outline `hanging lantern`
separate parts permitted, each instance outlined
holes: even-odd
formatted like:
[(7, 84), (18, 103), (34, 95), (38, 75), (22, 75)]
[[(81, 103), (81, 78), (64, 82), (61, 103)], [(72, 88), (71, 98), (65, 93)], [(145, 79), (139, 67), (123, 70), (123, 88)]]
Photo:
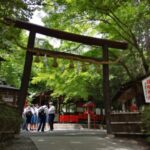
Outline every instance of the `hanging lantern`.
[(81, 70), (81, 65), (79, 61), (77, 64), (77, 74), (79, 74)]
[(64, 64), (61, 68), (61, 69), (62, 74), (65, 70), (65, 68)]
[(96, 65), (96, 69), (97, 73), (101, 73), (101, 70), (100, 65)]
[(86, 67), (85, 63), (82, 63), (82, 72), (83, 72), (87, 71), (87, 67)]
[(95, 65), (93, 64), (91, 64), (89, 68), (92, 73), (95, 73)]
[(44, 58), (44, 62), (47, 63), (47, 55), (45, 53)]
[(41, 62), (40, 61), (40, 58), (38, 52), (37, 54), (34, 61), (37, 63)]
[(46, 67), (48, 67), (48, 62), (46, 54), (44, 56), (44, 60), (43, 60)]
[(70, 60), (69, 68), (72, 69), (74, 68), (74, 64), (72, 60)]
[(55, 56), (53, 62), (52, 66), (54, 67), (58, 67), (57, 58)]

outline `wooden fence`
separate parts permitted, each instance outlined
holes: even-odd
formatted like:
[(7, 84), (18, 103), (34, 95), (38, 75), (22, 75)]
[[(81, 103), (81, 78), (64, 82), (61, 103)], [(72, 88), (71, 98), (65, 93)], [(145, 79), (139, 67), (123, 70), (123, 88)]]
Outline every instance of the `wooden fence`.
[(138, 134), (140, 135), (144, 133), (143, 122), (142, 124), (141, 117), (141, 113), (137, 112), (120, 112), (118, 113), (112, 113), (111, 116), (111, 126), (113, 134), (133, 134), (137, 135)]

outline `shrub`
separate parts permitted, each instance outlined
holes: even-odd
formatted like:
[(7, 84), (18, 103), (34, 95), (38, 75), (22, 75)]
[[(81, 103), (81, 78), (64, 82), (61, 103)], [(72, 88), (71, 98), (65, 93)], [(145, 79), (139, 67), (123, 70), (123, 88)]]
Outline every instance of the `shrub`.
[[(22, 120), (20, 114), (19, 116), (19, 112), (17, 108), (13, 106), (10, 106), (5, 103), (0, 102), (0, 111), (1, 109), (0, 116), (0, 133), (6, 133), (10, 131), (13, 134), (19, 133), (21, 121)], [(7, 139), (7, 134), (5, 134), (6, 136), (6, 141)], [(2, 136), (4, 134), (0, 135), (1, 136)], [(1, 139), (2, 137), (0, 137)], [(9, 138), (9, 135), (8, 136)]]
[(146, 105), (148, 106), (145, 106), (144, 111), (142, 113), (142, 122), (144, 123), (144, 127), (145, 131), (148, 135), (148, 140), (150, 143), (150, 105)]

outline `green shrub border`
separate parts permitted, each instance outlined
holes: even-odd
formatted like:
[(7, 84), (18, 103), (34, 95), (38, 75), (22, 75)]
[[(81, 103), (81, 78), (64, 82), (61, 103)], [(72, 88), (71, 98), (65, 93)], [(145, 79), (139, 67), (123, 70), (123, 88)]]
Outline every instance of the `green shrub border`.
[(150, 105), (146, 105), (145, 107), (144, 105), (144, 109), (141, 115), (142, 115), (141, 118), (142, 118), (143, 126), (145, 130), (145, 132), (147, 136), (147, 140), (150, 144)]

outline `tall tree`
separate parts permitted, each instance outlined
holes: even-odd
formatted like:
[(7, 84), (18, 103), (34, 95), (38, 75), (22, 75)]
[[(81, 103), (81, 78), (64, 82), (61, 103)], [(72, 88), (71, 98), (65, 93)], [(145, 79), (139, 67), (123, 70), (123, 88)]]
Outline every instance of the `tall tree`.
[(5, 24), (4, 19), (6, 17), (15, 19), (19, 19), (27, 21), (32, 17), (34, 11), (41, 6), (42, 2), (42, 0), (25, 0), (21, 1), (19, 0), (13, 1), (15, 0), (10, 0), (8, 1), (0, 1), (0, 31), (1, 29), (0, 36), (0, 44), (1, 42), (0, 49), (0, 56), (4, 58), (6, 61), (2, 63), (1, 68), (0, 76), (0, 80), (4, 80), (8, 83), (15, 86), (19, 87), (22, 73), (22, 70), (24, 62), (24, 53), (23, 51), (25, 47), (26, 49), (26, 40), (27, 42), (26, 36), (22, 31), (12, 27), (10, 27)]
[[(91, 35), (112, 39), (119, 40), (124, 40), (129, 43), (129, 47), (127, 52), (123, 53), (123, 59), (120, 60), (120, 63), (125, 70), (129, 78), (133, 79), (137, 77), (149, 73), (149, 58), (147, 57), (149, 54), (149, 31), (150, 33), (149, 26), (149, 11), (150, 13), (149, 1), (145, 0), (141, 1), (133, 0), (122, 1), (120, 0), (116, 0), (112, 2), (111, 0), (101, 0), (103, 1), (95, 0), (96, 1), (85, 0), (81, 0), (79, 4), (77, 0), (62, 0), (64, 1), (56, 0), (46, 0), (45, 11), (49, 14), (44, 18), (45, 24), (49, 27), (56, 28), (77, 33), (81, 33)], [(109, 57), (116, 58), (120, 56), (112, 51)]]
[(6, 17), (16, 19), (20, 19), (26, 21), (28, 21), (32, 16), (34, 11), (41, 6), (42, 2), (42, 0), (22, 0), (24, 1), (16, 0), (15, 2), (12, 0), (8, 0), (10, 1), (0, 1), (0, 29), (2, 32), (0, 34), (0, 40), (1, 44), (0, 49), (8, 50), (11, 45), (11, 41), (13, 41), (12, 44), (17, 39), (20, 33), (20, 30), (15, 30), (17, 29), (11, 28), (9, 27), (4, 24), (4, 18)]
[[(111, 0), (105, 0), (101, 1), (97, 0), (93, 1), (87, 0), (82, 0), (79, 5), (77, 0), (45, 0), (44, 7), (44, 11), (48, 14), (43, 20), (47, 27), (54, 28), (71, 32), (81, 34), (116, 40), (123, 40), (128, 42), (129, 46), (128, 50), (123, 52), (112, 49), (109, 50), (110, 54), (110, 59), (118, 63), (119, 65), (110, 65), (111, 75), (110, 75), (112, 95), (114, 92), (121, 83), (131, 80), (149, 73), (149, 41), (148, 43), (150, 33), (149, 26), (149, 2), (146, 0), (140, 1), (130, 0), (124, 1), (116, 0), (112, 2)], [(85, 50), (87, 52), (86, 55), (96, 57), (101, 57), (101, 49), (97, 47), (85, 47), (81, 45), (70, 42), (61, 41), (59, 45), (56, 50), (60, 50), (80, 54), (85, 54)], [(64, 94), (71, 95), (68, 91), (65, 94), (65, 89), (67, 89), (67, 84), (64, 85), (58, 84), (60, 86), (55, 86), (56, 91), (54, 95)], [(51, 84), (50, 86), (56, 85), (50, 79)], [(34, 77), (33, 82), (36, 82), (38, 78)], [(67, 83), (72, 83), (66, 77)], [(90, 87), (94, 87), (90, 81), (89, 83)], [(78, 79), (73, 76), (76, 82)], [(64, 80), (59, 83), (66, 83)], [(93, 82), (95, 86), (98, 82)]]

